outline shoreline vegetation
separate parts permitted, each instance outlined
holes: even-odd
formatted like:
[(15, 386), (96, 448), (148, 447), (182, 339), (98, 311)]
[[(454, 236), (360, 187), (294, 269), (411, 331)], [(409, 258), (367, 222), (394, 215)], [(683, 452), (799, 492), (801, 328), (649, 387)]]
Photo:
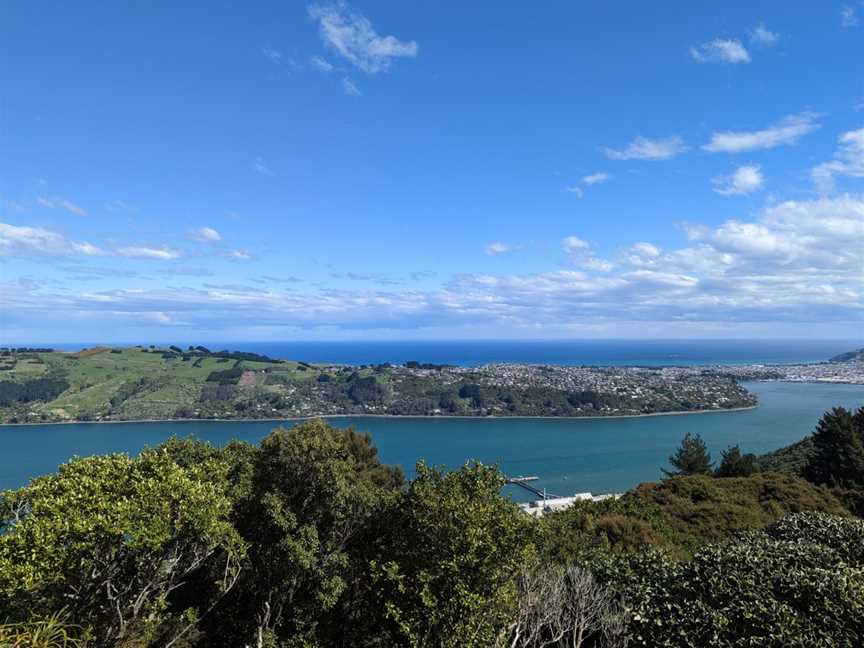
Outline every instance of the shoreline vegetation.
[(463, 420), (467, 421), (546, 420), (589, 421), (655, 417), (728, 413), (753, 410), (759, 407), (759, 403), (749, 406), (730, 408), (662, 412), (639, 414), (629, 414), (598, 416), (500, 416), (490, 415), (484, 416), (369, 414), (333, 414), (275, 418), (271, 417), (257, 418), (165, 418), (114, 420), (74, 420), (43, 422), (0, 423), (0, 427), (12, 427), (56, 425), (107, 424), (193, 423), (211, 422), (230, 423), (267, 422), (289, 422), (300, 423), (317, 420), (327, 421), (346, 418), (371, 419)]

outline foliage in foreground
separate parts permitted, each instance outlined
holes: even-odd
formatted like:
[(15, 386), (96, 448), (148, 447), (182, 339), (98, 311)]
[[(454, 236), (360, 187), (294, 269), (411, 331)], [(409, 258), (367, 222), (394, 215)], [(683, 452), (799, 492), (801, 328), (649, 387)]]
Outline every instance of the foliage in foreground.
[(676, 476), (658, 484), (645, 484), (620, 499), (582, 504), (539, 520), (524, 515), (500, 491), (503, 479), (497, 469), (472, 462), (450, 473), (420, 464), (415, 478), (405, 486), (402, 473), (381, 463), (369, 437), (313, 420), (290, 430), (277, 429), (258, 446), (234, 442), (221, 449), (193, 440), (173, 440), (134, 459), (121, 455), (72, 460), (58, 471), (0, 496), (0, 623), (0, 646), (254, 647), (261, 648), (352, 647), (495, 648), (666, 646), (760, 646), (855, 647), (864, 644), (864, 521), (853, 517), (833, 490), (789, 476), (763, 473), (747, 477)]

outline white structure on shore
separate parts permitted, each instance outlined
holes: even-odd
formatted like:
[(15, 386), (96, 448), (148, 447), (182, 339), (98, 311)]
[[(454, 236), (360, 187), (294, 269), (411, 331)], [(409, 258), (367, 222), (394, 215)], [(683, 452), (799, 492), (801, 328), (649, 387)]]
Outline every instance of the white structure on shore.
[(526, 514), (539, 517), (548, 512), (553, 512), (566, 509), (581, 501), (590, 501), (597, 502), (612, 498), (617, 499), (621, 497), (623, 493), (617, 493), (594, 495), (590, 492), (586, 492), (567, 497), (558, 497), (535, 500), (530, 502), (519, 504), (520, 507)]

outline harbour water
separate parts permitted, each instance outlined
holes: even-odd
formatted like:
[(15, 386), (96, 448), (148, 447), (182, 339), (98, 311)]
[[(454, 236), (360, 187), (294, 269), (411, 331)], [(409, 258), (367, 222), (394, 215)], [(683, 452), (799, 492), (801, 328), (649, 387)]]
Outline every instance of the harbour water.
[[(746, 411), (599, 420), (523, 419), (485, 419), (335, 418), (331, 423), (370, 432), (384, 462), (401, 465), (410, 476), (417, 461), (423, 459), (432, 464), (457, 467), (470, 458), (498, 464), (507, 475), (539, 475), (536, 485), (560, 496), (587, 491), (597, 493), (621, 491), (661, 477), (660, 469), (686, 432), (701, 433), (715, 458), (729, 445), (740, 444), (743, 451), (761, 453), (790, 444), (810, 434), (822, 413), (834, 406), (864, 407), (864, 385), (766, 382), (746, 384), (760, 399), (760, 407)], [(258, 443), (279, 421), (191, 421), (183, 422), (72, 424), (24, 426), (0, 426), (0, 489), (21, 486), (34, 476), (50, 472), (74, 455), (119, 452), (135, 453), (173, 436), (193, 436), (220, 446), (233, 438)], [(514, 488), (512, 496), (524, 501), (528, 493)]]

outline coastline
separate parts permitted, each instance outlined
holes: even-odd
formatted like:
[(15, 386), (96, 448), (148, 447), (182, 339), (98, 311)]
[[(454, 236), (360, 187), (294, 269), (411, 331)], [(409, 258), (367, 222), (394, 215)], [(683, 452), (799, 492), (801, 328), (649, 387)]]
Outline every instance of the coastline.
[(730, 408), (661, 412), (642, 414), (629, 414), (602, 416), (460, 416), (434, 415), (399, 415), (377, 414), (338, 414), (312, 415), (299, 417), (231, 419), (221, 418), (172, 418), (150, 419), (83, 421), (78, 420), (28, 423), (0, 423), (0, 428), (33, 426), (93, 424), (97, 425), (108, 424), (191, 423), (212, 422), (235, 423), (276, 422), (300, 422), (318, 419), (326, 420), (348, 418), (376, 419), (461, 420), (492, 420), (496, 421), (517, 420), (544, 420), (548, 421), (561, 420), (569, 421), (590, 420), (612, 420), (669, 416), (693, 415), (747, 411), (759, 408), (759, 404), (750, 406)]

